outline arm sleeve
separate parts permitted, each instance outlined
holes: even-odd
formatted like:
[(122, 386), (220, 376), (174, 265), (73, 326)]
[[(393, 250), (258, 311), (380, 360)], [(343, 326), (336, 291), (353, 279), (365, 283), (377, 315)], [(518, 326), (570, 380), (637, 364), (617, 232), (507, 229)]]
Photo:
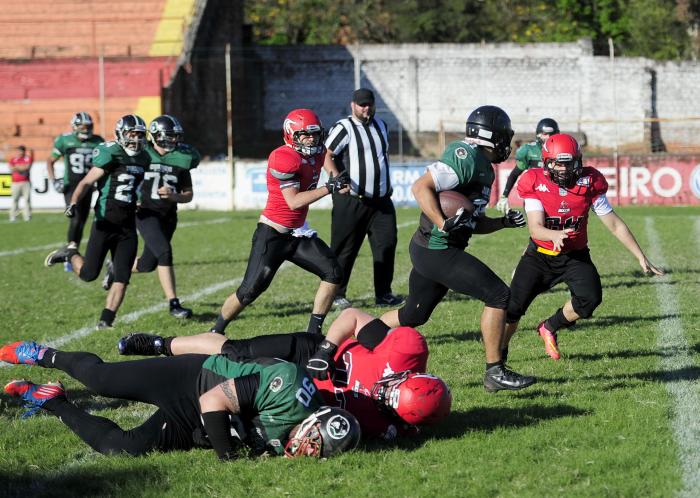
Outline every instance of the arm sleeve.
[(371, 351), (380, 344), (384, 340), (391, 329), (391, 328), (379, 319), (374, 319), (361, 328), (357, 335), (357, 339), (359, 343)]
[(236, 458), (236, 449), (240, 447), (240, 440), (233, 437), (231, 433), (229, 411), (220, 411), (203, 413), (202, 418), (204, 427), (210, 442), (220, 460), (230, 460)]
[(192, 188), (192, 184), (191, 175), (188, 169), (182, 173), (182, 175), (178, 187), (178, 191), (181, 192), (186, 189), (190, 189)]
[(596, 215), (601, 216), (608, 214), (613, 211), (613, 208), (605, 194), (602, 194), (595, 198), (592, 204), (592, 208)]
[(255, 402), (256, 397), (260, 384), (260, 374), (258, 373), (248, 375), (234, 378), (234, 383), (239, 405), (242, 413), (256, 413)]
[(524, 171), (518, 167), (514, 167), (508, 177), (507, 181), (503, 190), (503, 196), (506, 197), (509, 195), (516, 182), (518, 178)]
[(436, 191), (439, 192), (453, 189), (460, 184), (459, 177), (452, 167), (444, 163), (438, 161), (431, 164), (426, 167), (427, 171), (431, 174), (434, 183), (436, 187)]

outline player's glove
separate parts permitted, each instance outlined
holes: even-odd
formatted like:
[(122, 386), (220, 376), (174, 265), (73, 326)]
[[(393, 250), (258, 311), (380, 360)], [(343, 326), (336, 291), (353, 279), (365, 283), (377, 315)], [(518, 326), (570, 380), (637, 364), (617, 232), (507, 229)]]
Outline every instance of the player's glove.
[(470, 224), (472, 220), (472, 215), (466, 211), (461, 207), (454, 216), (448, 218), (444, 221), (443, 226), (440, 230), (445, 233), (448, 233), (462, 227)]
[(349, 177), (346, 171), (342, 171), (339, 175), (335, 176), (330, 176), (325, 186), (328, 188), (329, 193), (333, 194), (344, 188), (349, 185)]
[(503, 226), (506, 228), (520, 228), (526, 226), (526, 221), (524, 216), (522, 212), (515, 210), (509, 210), (506, 214), (502, 219)]
[(510, 210), (509, 201), (508, 203), (508, 198), (509, 197), (501, 195), (496, 205), (496, 209), (500, 212), (505, 215)]
[(75, 216), (76, 208), (76, 204), (72, 203), (66, 207), (66, 208), (64, 212), (65, 216), (69, 218), (73, 218)]
[(62, 179), (54, 179), (53, 184), (54, 188), (57, 193), (63, 193), (64, 191), (64, 184)]
[(316, 352), (308, 361), (306, 365), (306, 369), (310, 376), (319, 380), (325, 380), (334, 373), (334, 369), (333, 356), (337, 350), (337, 346), (329, 341), (324, 339), (319, 345)]

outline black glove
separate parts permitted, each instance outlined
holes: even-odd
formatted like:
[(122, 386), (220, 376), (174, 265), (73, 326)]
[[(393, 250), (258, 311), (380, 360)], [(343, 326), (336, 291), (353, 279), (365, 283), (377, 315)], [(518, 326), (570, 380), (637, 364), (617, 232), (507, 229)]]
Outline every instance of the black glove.
[(76, 208), (76, 204), (72, 203), (66, 207), (66, 208), (64, 212), (65, 216), (69, 218), (73, 218), (75, 215)]
[(466, 211), (461, 207), (454, 216), (450, 217), (445, 220), (441, 231), (447, 233), (469, 224), (472, 220), (472, 215)]
[(526, 221), (524, 216), (522, 212), (515, 210), (509, 210), (506, 215), (502, 217), (502, 223), (505, 228), (520, 228), (526, 226)]
[(57, 193), (63, 193), (64, 191), (64, 184), (62, 179), (54, 179), (53, 184), (54, 188)]
[(325, 186), (326, 186), (329, 191), (329, 193), (333, 194), (349, 185), (349, 176), (345, 170), (335, 177), (331, 175)]
[(334, 367), (333, 356), (337, 350), (337, 346), (327, 340), (323, 340), (319, 345), (316, 353), (307, 361), (306, 368), (310, 376), (319, 380), (325, 380), (334, 373)]

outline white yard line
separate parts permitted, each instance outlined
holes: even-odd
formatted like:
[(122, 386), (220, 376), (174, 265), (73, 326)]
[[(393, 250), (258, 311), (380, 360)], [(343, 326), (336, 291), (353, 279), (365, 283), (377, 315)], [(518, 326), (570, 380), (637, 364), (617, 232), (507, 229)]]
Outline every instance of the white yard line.
[[(677, 293), (671, 281), (672, 276), (668, 274), (662, 277), (657, 277), (653, 279), (662, 317), (658, 324), (659, 333), (657, 344), (662, 353), (661, 366), (666, 373), (666, 387), (670, 394), (673, 402), (672, 411), (673, 415), (672, 426), (678, 448), (682, 474), (683, 486), (678, 495), (683, 498), (700, 497), (700, 419), (697, 415), (697, 411), (700, 406), (700, 396), (698, 388), (698, 381), (691, 378), (675, 378), (675, 372), (692, 372), (695, 367), (684, 332), (683, 325), (679, 317), (680, 313)], [(661, 240), (655, 228), (653, 218), (645, 217), (645, 226), (650, 258), (653, 263), (668, 268), (668, 264), (661, 249)], [(695, 225), (696, 245), (700, 239), (700, 221), (696, 220)]]

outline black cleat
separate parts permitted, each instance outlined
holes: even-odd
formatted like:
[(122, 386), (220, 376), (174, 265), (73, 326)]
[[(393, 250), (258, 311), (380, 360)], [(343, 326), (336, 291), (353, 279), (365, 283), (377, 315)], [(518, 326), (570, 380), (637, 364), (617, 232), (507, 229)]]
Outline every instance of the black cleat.
[(60, 263), (70, 262), (72, 256), (79, 252), (74, 248), (63, 247), (53, 251), (45, 258), (44, 265), (47, 267)]
[(96, 330), (104, 330), (111, 329), (113, 328), (113, 324), (104, 320), (99, 320), (96, 326)]
[(191, 309), (182, 307), (180, 302), (178, 298), (174, 298), (170, 300), (170, 308), (169, 312), (171, 316), (180, 319), (186, 319), (191, 318), (193, 313)]
[(162, 337), (155, 335), (140, 333), (131, 333), (119, 340), (117, 345), (120, 355), (130, 355), (157, 356), (165, 354), (165, 345)]
[(513, 371), (501, 364), (493, 366), (486, 370), (484, 378), (484, 387), (487, 392), (495, 392), (501, 390), (519, 390), (528, 387), (536, 382), (536, 378), (531, 376), (524, 376)]
[(102, 284), (102, 288), (106, 291), (110, 291), (111, 287), (114, 282), (114, 275), (113, 264), (111, 261), (107, 261), (106, 266), (106, 272)]
[(392, 307), (399, 306), (405, 303), (405, 299), (403, 297), (395, 295), (391, 293), (387, 293), (382, 296), (375, 297), (375, 305), (382, 307)]

